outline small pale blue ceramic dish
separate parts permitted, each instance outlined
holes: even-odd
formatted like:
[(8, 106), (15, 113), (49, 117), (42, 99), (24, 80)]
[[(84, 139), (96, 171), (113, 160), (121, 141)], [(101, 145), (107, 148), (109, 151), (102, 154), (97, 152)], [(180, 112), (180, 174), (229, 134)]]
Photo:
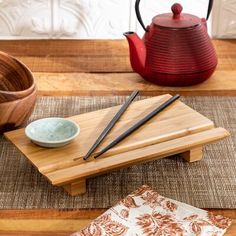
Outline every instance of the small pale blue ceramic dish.
[(31, 123), (26, 127), (25, 132), (26, 136), (34, 143), (40, 146), (44, 147), (48, 147), (52, 148), (59, 147), (63, 146), (69, 143), (80, 133), (80, 129), (79, 125), (72, 121), (67, 119), (61, 118), (53, 117), (51, 118), (46, 118), (37, 120)]

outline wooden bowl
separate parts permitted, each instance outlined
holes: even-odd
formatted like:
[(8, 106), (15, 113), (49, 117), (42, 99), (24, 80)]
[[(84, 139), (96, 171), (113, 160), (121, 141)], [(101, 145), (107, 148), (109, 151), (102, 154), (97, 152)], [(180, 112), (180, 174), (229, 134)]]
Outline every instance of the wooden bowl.
[(22, 63), (15, 58), (3, 52), (0, 52), (0, 103), (6, 102), (13, 101), (17, 99), (21, 99), (27, 96), (33, 92), (35, 88), (36, 87), (34, 78), (30, 70)]
[(35, 88), (32, 93), (27, 96), (23, 98), (8, 102), (0, 103), (0, 133), (15, 129), (24, 125), (25, 124), (32, 113), (35, 105), (36, 99), (36, 88)]

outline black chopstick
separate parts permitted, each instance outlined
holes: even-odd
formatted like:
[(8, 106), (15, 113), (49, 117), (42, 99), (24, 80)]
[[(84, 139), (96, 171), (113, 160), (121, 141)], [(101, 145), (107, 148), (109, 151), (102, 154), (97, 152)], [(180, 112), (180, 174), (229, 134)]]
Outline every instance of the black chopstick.
[(98, 157), (120, 142), (136, 130), (152, 118), (156, 115), (162, 111), (176, 100), (181, 96), (179, 95), (175, 95), (162, 104), (146, 116), (131, 127), (126, 131), (119, 136), (107, 146), (94, 156), (94, 158), (96, 158)]
[[(139, 92), (140, 91), (136, 90), (134, 91), (133, 91), (129, 98), (126, 101), (107, 126), (100, 135), (96, 141), (90, 149), (86, 155), (83, 159), (86, 160), (103, 140), (109, 132), (111, 130), (122, 115), (127, 109), (131, 103), (135, 98), (138, 94)], [(73, 160), (77, 160), (81, 158), (76, 158)]]

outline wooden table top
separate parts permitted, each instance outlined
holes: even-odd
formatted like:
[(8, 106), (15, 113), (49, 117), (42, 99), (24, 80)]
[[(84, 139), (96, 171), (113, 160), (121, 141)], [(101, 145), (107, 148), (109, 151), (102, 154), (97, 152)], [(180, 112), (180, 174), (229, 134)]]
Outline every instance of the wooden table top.
[(138, 75), (132, 72), (129, 60), (127, 40), (49, 40), (45, 41), (35, 40), (31, 40), (20, 41), (14, 40), (9, 42), (4, 40), (0, 42), (0, 49), (11, 54), (24, 62), (34, 73), (37, 82), (39, 95), (53, 96), (76, 95), (88, 96), (97, 95), (128, 95), (134, 88), (139, 89), (142, 95), (158, 95), (167, 93), (171, 94), (176, 93), (183, 95), (205, 95), (236, 96), (236, 40), (212, 40), (216, 49), (218, 57), (218, 65), (216, 71), (210, 79), (201, 84), (195, 86), (175, 88), (158, 86), (147, 82)]
[[(183, 88), (177, 88), (162, 87), (150, 84), (131, 72), (128, 55), (128, 48), (126, 40), (100, 40), (92, 41), (82, 40), (78, 41), (74, 40), (54, 40), (42, 41), (38, 40), (12, 41), (3, 41), (0, 41), (1, 50), (7, 52), (23, 61), (34, 73), (38, 87), (39, 95), (55, 96), (74, 95), (122, 95), (127, 94), (135, 88), (140, 90), (142, 95), (157, 95), (167, 93), (173, 94), (177, 92), (183, 95), (205, 95), (236, 96), (236, 40), (213, 40), (219, 59), (219, 64), (215, 73), (211, 79), (199, 85)], [(62, 236), (67, 235), (85, 226), (93, 219), (100, 215), (106, 209), (80, 210), (72, 210), (36, 209), (34, 210), (0, 210), (0, 235), (22, 235), (26, 236), (35, 235), (40, 236), (53, 235), (51, 234)], [(230, 236), (236, 235), (236, 210), (219, 209), (221, 210), (211, 209), (209, 210), (216, 214), (222, 214), (235, 220), (234, 223), (225, 235)]]

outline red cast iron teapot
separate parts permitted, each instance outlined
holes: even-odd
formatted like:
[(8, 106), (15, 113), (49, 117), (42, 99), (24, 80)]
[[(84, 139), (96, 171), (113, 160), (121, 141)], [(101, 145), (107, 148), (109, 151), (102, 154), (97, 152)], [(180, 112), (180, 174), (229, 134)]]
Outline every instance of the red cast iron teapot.
[(197, 84), (209, 78), (214, 71), (217, 65), (217, 57), (210, 38), (207, 32), (207, 25), (206, 23), (211, 11), (213, 3), (213, 0), (209, 0), (207, 15), (206, 19), (201, 19), (196, 16), (190, 14), (182, 13), (182, 6), (176, 2), (171, 9), (173, 13), (168, 13), (155, 16), (152, 20), (151, 25), (145, 27), (142, 20), (139, 10), (139, 6), (140, 0), (136, 0), (135, 8), (138, 21), (146, 32), (142, 40), (139, 38), (135, 32), (128, 32), (124, 33), (129, 43), (131, 64), (134, 71), (138, 73), (147, 80), (157, 84), (168, 86), (187, 86)]

